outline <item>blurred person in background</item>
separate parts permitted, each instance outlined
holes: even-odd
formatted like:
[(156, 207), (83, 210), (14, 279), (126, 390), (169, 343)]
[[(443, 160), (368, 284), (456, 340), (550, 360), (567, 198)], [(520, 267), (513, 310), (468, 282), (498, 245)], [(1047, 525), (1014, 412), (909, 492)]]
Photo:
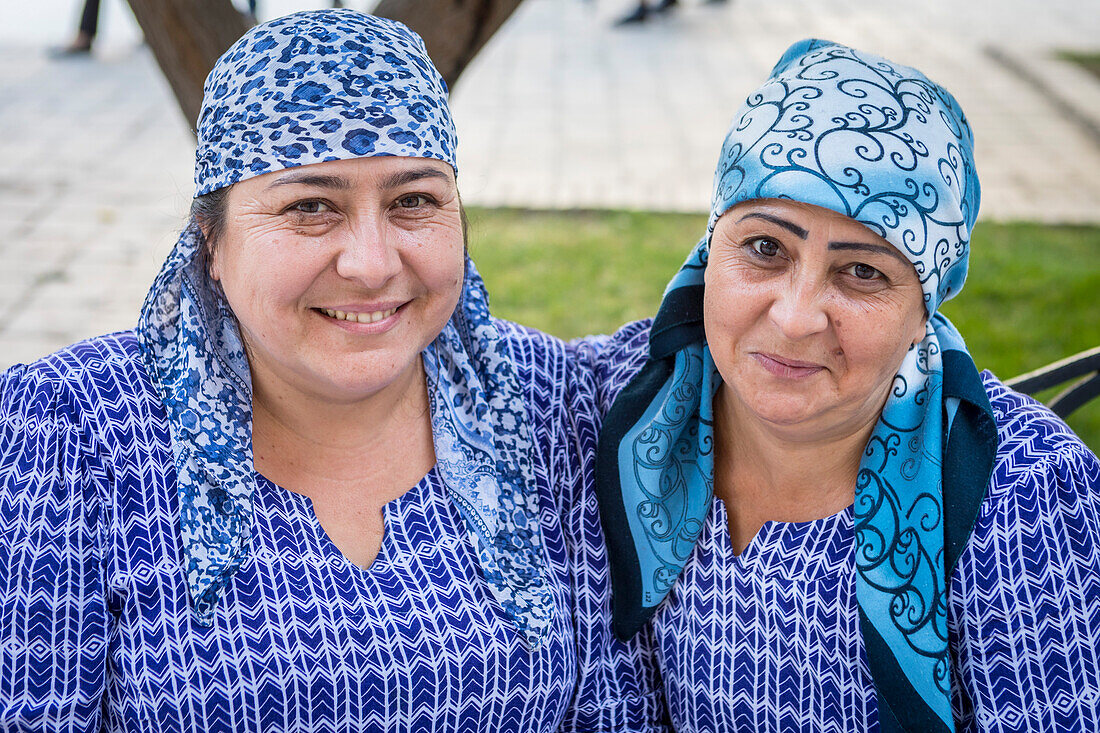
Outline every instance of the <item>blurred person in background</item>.
[[(637, 6), (630, 12), (618, 20), (614, 25), (621, 26), (628, 26), (643, 22), (652, 18), (670, 11), (679, 6), (679, 0), (659, 0), (654, 5), (646, 0), (639, 0)], [(728, 0), (703, 0), (706, 5), (718, 5), (725, 4)]]
[(97, 33), (100, 8), (100, 0), (85, 0), (82, 6), (80, 19), (77, 33), (70, 43), (54, 50), (53, 55), (60, 57), (90, 54)]
[[(98, 24), (101, 0), (86, 0), (82, 5), (81, 16), (78, 26), (77, 34), (69, 44), (54, 49), (53, 55), (60, 57), (84, 55), (91, 52), (98, 29)], [(253, 25), (257, 23), (258, 0), (247, 0), (246, 6), (245, 17), (249, 24)], [(345, 8), (345, 0), (331, 0), (331, 8)]]

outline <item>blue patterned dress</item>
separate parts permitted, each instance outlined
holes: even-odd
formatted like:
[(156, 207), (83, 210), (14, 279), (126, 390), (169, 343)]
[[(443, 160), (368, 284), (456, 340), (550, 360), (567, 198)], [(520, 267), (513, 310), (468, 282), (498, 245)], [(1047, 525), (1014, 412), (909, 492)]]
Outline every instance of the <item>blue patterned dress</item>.
[(164, 409), (141, 363), (132, 331), (85, 341), (29, 366), (15, 366), (0, 378), (0, 605), (0, 729), (48, 731), (328, 731), (477, 733), (663, 730), (664, 706), (638, 650), (614, 643), (608, 630), (607, 569), (593, 497), (579, 493), (590, 479), (596, 420), (591, 373), (574, 374), (568, 346), (546, 336), (496, 321), (514, 359), (539, 454), (535, 468), (553, 606), (550, 640), (532, 651), (493, 597), (480, 570), (461, 516), (434, 471), (384, 509), (386, 533), (378, 559), (366, 570), (348, 562), (321, 529), (309, 499), (259, 478), (253, 513), (253, 548), (219, 603), (211, 627), (196, 623), (181, 562), (178, 494)]
[[(947, 610), (952, 656), (952, 705), (958, 731), (1100, 731), (1100, 462), (1063, 423), (1040, 404), (1007, 388), (987, 371), (982, 376), (998, 427), (998, 448), (991, 482), (972, 534), (951, 579)], [(878, 730), (878, 711), (859, 622), (855, 580), (855, 542), (851, 507), (833, 516), (802, 523), (768, 522), (739, 557), (732, 553), (724, 504), (715, 497), (699, 540), (683, 572), (643, 633), (651, 634), (673, 724), (682, 733)], [(649, 321), (626, 325), (601, 352), (595, 373), (603, 412), (648, 357)]]

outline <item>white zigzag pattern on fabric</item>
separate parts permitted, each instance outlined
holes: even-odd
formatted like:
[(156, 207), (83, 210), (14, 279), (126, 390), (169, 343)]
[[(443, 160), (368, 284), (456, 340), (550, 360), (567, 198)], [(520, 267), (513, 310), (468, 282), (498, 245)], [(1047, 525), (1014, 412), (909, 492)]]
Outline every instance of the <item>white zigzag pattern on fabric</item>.
[(84, 342), (28, 367), (15, 367), (0, 378), (0, 607), (0, 729), (87, 731), (330, 731), (471, 733), (557, 731), (663, 731), (664, 706), (650, 662), (634, 645), (617, 644), (608, 632), (607, 567), (594, 504), (579, 499), (592, 471), (596, 420), (591, 375), (575, 376), (569, 348), (549, 337), (497, 322), (512, 348), (541, 457), (535, 468), (555, 611), (550, 642), (531, 652), (494, 599), (481, 574), (460, 516), (434, 472), (385, 509), (387, 532), (377, 561), (367, 570), (350, 565), (323, 533), (308, 499), (260, 480), (253, 522), (254, 550), (231, 584), (210, 628), (195, 624), (181, 561), (178, 500), (165, 414), (137, 357), (135, 337), (129, 331)]
[[(998, 423), (999, 443), (993, 478), (969, 542), (951, 579), (948, 616), (953, 656), (953, 711), (960, 731), (1100, 731), (1100, 462), (1058, 418), (1033, 400), (1007, 389), (987, 372), (982, 376)], [(854, 581), (854, 544), (851, 509), (821, 520), (795, 524), (768, 523), (739, 558), (732, 555), (724, 507), (717, 498), (692, 559), (650, 626), (672, 720), (681, 733), (712, 733), (784, 731), (878, 731), (878, 711), (859, 626)], [(622, 329), (601, 356), (596, 375), (601, 413), (647, 359), (648, 322), (638, 322)]]

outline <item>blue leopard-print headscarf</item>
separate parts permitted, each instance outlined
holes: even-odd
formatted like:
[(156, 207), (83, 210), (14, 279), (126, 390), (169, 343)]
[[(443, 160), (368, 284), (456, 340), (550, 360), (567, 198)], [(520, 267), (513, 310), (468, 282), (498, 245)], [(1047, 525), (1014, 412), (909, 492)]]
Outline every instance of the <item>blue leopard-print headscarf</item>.
[(883, 729), (922, 731), (953, 730), (946, 595), (950, 574), (971, 530), (992, 466), (995, 432), (988, 400), (962, 338), (937, 308), (961, 289), (967, 269), (970, 235), (980, 204), (971, 130), (954, 97), (916, 70), (830, 42), (807, 40), (790, 47), (763, 86), (749, 96), (728, 131), (717, 166), (708, 230), (668, 287), (650, 333), (650, 359), (619, 396), (606, 419), (600, 445), (598, 489), (612, 563), (616, 633), (630, 637), (666, 596), (691, 554), (713, 501), (713, 399), (721, 380), (705, 342), (702, 305), (705, 270), (712, 232), (719, 217), (738, 202), (783, 197), (831, 209), (862, 223), (894, 245), (912, 263), (921, 282), (928, 319), (924, 339), (906, 355), (859, 467), (854, 504), (858, 606)]
[[(402, 24), (345, 9), (295, 13), (253, 28), (221, 57), (206, 81), (198, 129), (195, 177), (196, 197), (260, 174), (319, 162), (373, 156), (436, 158), (455, 167), (456, 138), (443, 80), (433, 66), (419, 37)], [(164, 265), (147, 298), (137, 330), (143, 358), (167, 408), (178, 475), (182, 537), (188, 583), (199, 621), (211, 623), (221, 594), (249, 552), (255, 487), (251, 437), (251, 378), (242, 340), (230, 307), (208, 276), (200, 255), (204, 238), (192, 219)], [(539, 644), (549, 628), (551, 601), (544, 569), (538, 502), (533, 479), (532, 439), (520, 388), (506, 348), (489, 318), (487, 294), (469, 258), (460, 304), (441, 334), (422, 355), (431, 399), (431, 418), (437, 470), (466, 521), (467, 529), (491, 592), (531, 645)]]

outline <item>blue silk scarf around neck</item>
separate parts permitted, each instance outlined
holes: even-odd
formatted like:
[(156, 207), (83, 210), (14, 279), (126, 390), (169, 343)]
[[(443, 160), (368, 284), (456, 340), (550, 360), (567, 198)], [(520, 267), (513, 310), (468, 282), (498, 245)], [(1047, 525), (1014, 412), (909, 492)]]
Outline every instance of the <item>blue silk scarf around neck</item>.
[(935, 310), (962, 287), (979, 196), (970, 130), (953, 97), (916, 71), (836, 44), (811, 40), (791, 46), (762, 88), (750, 96), (728, 132), (718, 167), (708, 231), (669, 285), (651, 329), (649, 360), (617, 398), (605, 420), (598, 455), (597, 488), (612, 567), (614, 626), (618, 637), (631, 637), (657, 609), (688, 562), (712, 505), (715, 442), (712, 400), (722, 382), (705, 342), (702, 306), (705, 269), (711, 233), (718, 217), (738, 202), (763, 198), (789, 198), (832, 209), (859, 221), (889, 241), (912, 262), (921, 281), (928, 317), (925, 338), (906, 355), (859, 466), (854, 505), (857, 600), (864, 640), (878, 698), (882, 730), (953, 731), (950, 648), (946, 614), (949, 577), (971, 531), (992, 467), (996, 436), (989, 403), (972, 360), (954, 326)]
[[(401, 24), (349, 10), (299, 12), (253, 28), (224, 54), (206, 81), (196, 157), (196, 196), (263, 173), (326, 161), (380, 155), (439, 159), (455, 167), (455, 134), (442, 79), (431, 64), (420, 38)], [(234, 314), (204, 266), (202, 232), (195, 221), (188, 223), (147, 296), (137, 331), (143, 360), (167, 411), (178, 481), (183, 562), (198, 622), (212, 624), (221, 597), (250, 552), (255, 480), (252, 447), (252, 392), (249, 365)], [(439, 336), (421, 355), (427, 379), (437, 471), (463, 516), (468, 535), (491, 594), (530, 646), (541, 644), (549, 630), (553, 605), (547, 581), (534, 468), (534, 445), (523, 395), (508, 348), (490, 317), (484, 284), (468, 258), (459, 306)]]

